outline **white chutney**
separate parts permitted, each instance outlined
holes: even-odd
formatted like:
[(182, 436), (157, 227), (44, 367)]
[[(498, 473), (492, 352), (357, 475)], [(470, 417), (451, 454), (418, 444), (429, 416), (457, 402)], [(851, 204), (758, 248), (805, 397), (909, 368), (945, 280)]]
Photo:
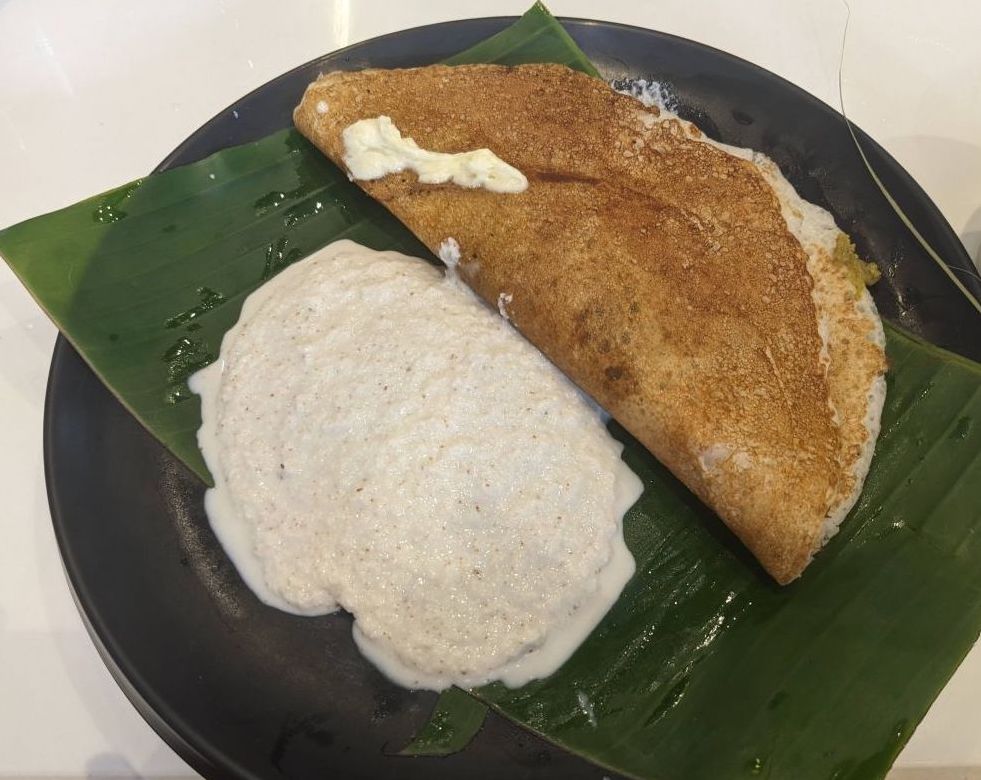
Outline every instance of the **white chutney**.
[(460, 283), (421, 260), (338, 241), (285, 270), (246, 299), (239, 322), (224, 336), (219, 361), (192, 377), (192, 390), (201, 395), (203, 425), (197, 436), (216, 485), (207, 492), (206, 507), (212, 527), (248, 585), (268, 604), (299, 614), (324, 614), (340, 607), (353, 613), (358, 646), (388, 677), (409, 688), (469, 687), (500, 679), (512, 687), (552, 673), (575, 650), (613, 604), (635, 568), (622, 536), (622, 516), (642, 492), (640, 481), (619, 457), (623, 446), (609, 435), (597, 408), (539, 352)]

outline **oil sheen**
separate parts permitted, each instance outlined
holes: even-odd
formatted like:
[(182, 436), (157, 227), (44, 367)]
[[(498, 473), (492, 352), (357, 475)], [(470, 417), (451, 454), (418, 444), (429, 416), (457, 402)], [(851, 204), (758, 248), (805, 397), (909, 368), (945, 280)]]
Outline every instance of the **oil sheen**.
[(501, 680), (512, 687), (552, 673), (575, 650), (613, 604), (635, 568), (622, 536), (622, 516), (640, 495), (641, 483), (620, 458), (622, 445), (608, 434), (599, 409), (511, 327), (456, 280), (423, 261), (341, 240), (286, 269), (250, 296), (235, 327), (225, 335), (219, 360), (193, 377), (192, 390), (201, 395), (203, 424), (197, 437), (216, 484), (205, 496), (210, 523), (246, 582), (265, 603), (302, 615), (324, 614), (340, 607), (354, 614), (354, 637), (363, 653), (393, 680), (407, 687), (438, 689)]

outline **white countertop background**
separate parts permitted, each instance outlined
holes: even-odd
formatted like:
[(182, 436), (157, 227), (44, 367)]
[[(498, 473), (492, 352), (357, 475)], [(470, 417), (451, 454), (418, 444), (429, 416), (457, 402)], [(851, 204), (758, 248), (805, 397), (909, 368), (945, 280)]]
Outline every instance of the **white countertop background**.
[[(521, 14), (532, 0), (437, 0), (394, 3), (369, 0), (0, 0), (0, 228), (143, 176), (195, 129), (236, 99), (288, 69), (347, 44), (408, 27), (459, 18)], [(86, 634), (69, 593), (54, 540), (42, 471), (42, 407), (55, 331), (5, 265), (0, 263), (0, 488), (4, 509), (0, 565), (0, 778), (196, 777), (192, 771), (151, 731), (117, 688)], [(899, 159), (938, 204), (975, 259), (981, 245), (981, 4), (973, 0), (853, 0), (844, 61), (844, 92), (848, 114)], [(837, 108), (837, 79), (846, 6), (839, 0), (607, 0), (551, 0), (555, 15), (601, 18), (671, 32), (729, 51), (782, 75)], [(981, 778), (981, 647), (976, 647), (941, 695), (897, 762), (896, 778)]]

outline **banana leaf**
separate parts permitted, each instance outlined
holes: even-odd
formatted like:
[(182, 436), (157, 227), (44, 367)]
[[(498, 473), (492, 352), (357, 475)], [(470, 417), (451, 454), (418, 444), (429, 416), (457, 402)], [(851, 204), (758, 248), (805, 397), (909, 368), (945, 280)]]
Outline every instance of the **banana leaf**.
[(481, 728), (487, 715), (487, 706), (460, 688), (451, 687), (440, 694), (428, 720), (415, 735), (408, 745), (400, 751), (400, 755), (415, 756), (443, 756), (457, 752), (465, 748)]
[[(648, 488), (625, 520), (625, 536), (638, 564), (636, 575), (601, 625), (557, 674), (515, 690), (492, 684), (471, 695), (534, 732), (613, 771), (640, 778), (881, 778), (981, 630), (981, 367), (888, 327), (889, 392), (875, 460), (862, 498), (839, 534), (797, 583), (782, 589), (773, 584), (715, 517), (614, 422), (610, 430), (626, 444), (625, 457)], [(411, 234), (291, 130), (225, 151), (198, 163), (160, 174), (0, 232), (0, 254), (114, 394), (156, 437), (205, 481), (210, 478), (195, 444), (200, 405), (185, 385), (188, 374), (213, 360), (246, 295), (283, 267), (337, 238), (429, 256)], [(590, 72), (588, 60), (542, 6), (537, 5), (513, 28), (456, 57), (453, 61), (560, 61)], [(441, 697), (436, 718), (405, 751), (431, 754), (458, 749), (482, 719), (482, 710), (454, 691)]]

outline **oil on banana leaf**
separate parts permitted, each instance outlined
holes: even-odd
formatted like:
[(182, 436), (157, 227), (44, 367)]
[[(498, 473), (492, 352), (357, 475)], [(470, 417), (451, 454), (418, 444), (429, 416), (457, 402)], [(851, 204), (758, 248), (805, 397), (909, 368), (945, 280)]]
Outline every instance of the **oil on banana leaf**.
[[(619, 773), (641, 778), (872, 778), (882, 776), (978, 635), (981, 613), (981, 367), (888, 327), (889, 390), (876, 457), (862, 498), (839, 534), (798, 582), (783, 589), (772, 584), (717, 520), (615, 422), (612, 431), (626, 443), (625, 457), (648, 487), (625, 521), (626, 540), (638, 563), (636, 574), (607, 618), (557, 674), (514, 691), (499, 685), (445, 696), (438, 717), (405, 752), (432, 754), (460, 748), (480, 724), (482, 702), (546, 738)], [(195, 442), (200, 406), (185, 385), (190, 373), (213, 360), (246, 295), (288, 264), (339, 237), (426, 256), (425, 248), (292, 130), (286, 130), (252, 144), (228, 149), (192, 165), (160, 174), (0, 232), (0, 254), (118, 399), (165, 445), (206, 482), (209, 478)], [(588, 60), (544, 8), (536, 6), (512, 28), (454, 58), (454, 62), (558, 61), (594, 73)]]

